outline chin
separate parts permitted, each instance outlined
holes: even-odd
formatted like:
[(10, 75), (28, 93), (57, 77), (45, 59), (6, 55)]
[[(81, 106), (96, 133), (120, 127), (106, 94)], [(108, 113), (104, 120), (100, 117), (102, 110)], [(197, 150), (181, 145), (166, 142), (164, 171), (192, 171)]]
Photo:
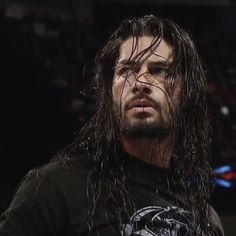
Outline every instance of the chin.
[(140, 114), (135, 116), (129, 117), (127, 117), (125, 121), (130, 126), (143, 126), (147, 127), (148, 126), (152, 127), (157, 125), (163, 123), (162, 119), (159, 116), (151, 114)]
[(162, 138), (169, 134), (170, 130), (170, 129), (169, 125), (165, 124), (164, 122), (160, 122), (150, 117), (151, 118), (139, 119), (138, 119), (127, 121), (122, 122), (121, 129), (121, 134), (127, 137), (142, 138)]

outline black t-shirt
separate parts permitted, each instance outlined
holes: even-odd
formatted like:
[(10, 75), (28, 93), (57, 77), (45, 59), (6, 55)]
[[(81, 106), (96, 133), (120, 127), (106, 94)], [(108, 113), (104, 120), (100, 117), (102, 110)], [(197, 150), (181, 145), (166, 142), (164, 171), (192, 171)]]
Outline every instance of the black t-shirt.
[[(87, 195), (87, 179), (90, 166), (86, 156), (79, 156), (70, 159), (69, 165), (63, 166), (57, 162), (53, 162), (29, 172), (24, 178), (20, 184), (10, 206), (3, 214), (0, 219), (0, 235), (9, 236), (69, 236), (96, 235), (107, 236), (118, 235), (122, 236), (139, 235), (144, 236), (163, 235), (168, 236), (193, 235), (194, 224), (191, 213), (188, 209), (178, 207), (172, 203), (176, 201), (175, 196), (168, 194), (167, 187), (168, 170), (153, 166), (129, 156), (126, 157), (123, 164), (129, 191), (135, 202), (135, 210), (130, 214), (130, 218), (121, 223), (115, 222), (115, 227), (110, 226), (107, 219), (110, 217), (104, 214), (104, 209), (102, 205), (98, 207), (95, 217), (95, 227), (91, 229), (90, 234), (86, 223), (88, 210), (90, 204)], [(221, 223), (219, 218), (215, 211), (210, 206), (210, 213), (208, 217), (211, 235), (218, 236), (224, 235)]]

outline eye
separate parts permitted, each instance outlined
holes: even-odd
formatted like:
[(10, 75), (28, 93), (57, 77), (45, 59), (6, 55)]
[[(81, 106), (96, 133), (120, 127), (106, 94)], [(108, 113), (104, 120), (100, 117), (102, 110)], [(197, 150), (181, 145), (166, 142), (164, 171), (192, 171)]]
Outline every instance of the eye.
[(152, 67), (154, 68), (149, 68), (149, 74), (154, 75), (164, 76), (167, 75), (168, 71), (168, 68), (160, 67)]
[(121, 76), (127, 76), (132, 73), (133, 70), (132, 69), (130, 66), (121, 66), (118, 68), (117, 69), (116, 73)]

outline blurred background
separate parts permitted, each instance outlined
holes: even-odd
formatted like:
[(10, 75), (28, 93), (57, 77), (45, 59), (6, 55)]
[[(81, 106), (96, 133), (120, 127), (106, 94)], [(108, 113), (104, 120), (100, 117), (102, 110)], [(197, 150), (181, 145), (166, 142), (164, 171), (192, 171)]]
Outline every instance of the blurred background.
[(92, 97), (84, 96), (84, 91), (93, 75), (92, 66), (97, 50), (104, 45), (108, 37), (124, 18), (149, 14), (156, 14), (161, 17), (170, 18), (184, 27), (191, 35), (194, 40), (199, 51), (208, 76), (208, 99), (213, 127), (212, 164), (216, 177), (216, 185), (212, 200), (212, 204), (220, 215), (227, 236), (236, 236), (236, 228), (236, 125), (235, 121), (236, 75), (236, 0), (230, 0), (123, 0), (12, 0), (0, 0), (0, 105), (0, 213), (7, 208), (16, 187), (21, 178), (32, 168), (46, 162), (59, 150), (71, 142), (80, 128), (93, 113), (94, 101)]

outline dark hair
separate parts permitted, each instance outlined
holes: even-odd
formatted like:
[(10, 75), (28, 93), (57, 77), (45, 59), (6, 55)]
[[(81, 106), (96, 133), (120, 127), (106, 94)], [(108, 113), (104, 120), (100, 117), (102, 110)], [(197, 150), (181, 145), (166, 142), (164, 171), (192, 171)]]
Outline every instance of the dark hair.
[[(114, 70), (119, 54), (119, 50), (122, 42), (129, 37), (137, 38), (141, 36), (150, 36), (154, 37), (152, 47), (158, 46), (159, 39), (163, 39), (170, 44), (173, 50), (173, 62), (167, 76), (174, 87), (173, 77), (180, 76), (183, 82), (183, 86), (181, 94), (181, 104), (178, 114), (174, 120), (172, 120), (174, 127), (178, 134), (171, 161), (171, 180), (173, 188), (171, 190), (179, 199), (183, 198), (181, 191), (184, 191), (185, 199), (184, 200), (191, 211), (197, 225), (200, 225), (202, 232), (207, 232), (207, 211), (211, 188), (211, 179), (212, 173), (208, 162), (210, 141), (209, 134), (210, 129), (207, 117), (207, 108), (205, 96), (206, 86), (206, 80), (204, 71), (193, 43), (189, 35), (182, 28), (172, 21), (164, 19), (160, 19), (152, 15), (136, 18), (123, 21), (118, 29), (113, 33), (105, 46), (98, 53), (96, 59), (96, 74), (95, 78), (97, 109), (94, 115), (83, 129), (80, 135), (69, 148), (66, 149), (64, 158), (74, 152), (89, 147), (90, 158), (93, 164), (88, 179), (88, 195), (91, 205), (89, 210), (90, 226), (99, 200), (106, 192), (104, 203), (106, 208), (117, 217), (121, 219), (127, 208), (134, 207), (133, 203), (126, 188), (123, 168), (119, 158), (120, 143), (117, 139), (119, 131), (114, 121), (114, 116), (112, 112), (112, 79), (114, 75)], [(180, 201), (176, 203), (181, 205)]]

